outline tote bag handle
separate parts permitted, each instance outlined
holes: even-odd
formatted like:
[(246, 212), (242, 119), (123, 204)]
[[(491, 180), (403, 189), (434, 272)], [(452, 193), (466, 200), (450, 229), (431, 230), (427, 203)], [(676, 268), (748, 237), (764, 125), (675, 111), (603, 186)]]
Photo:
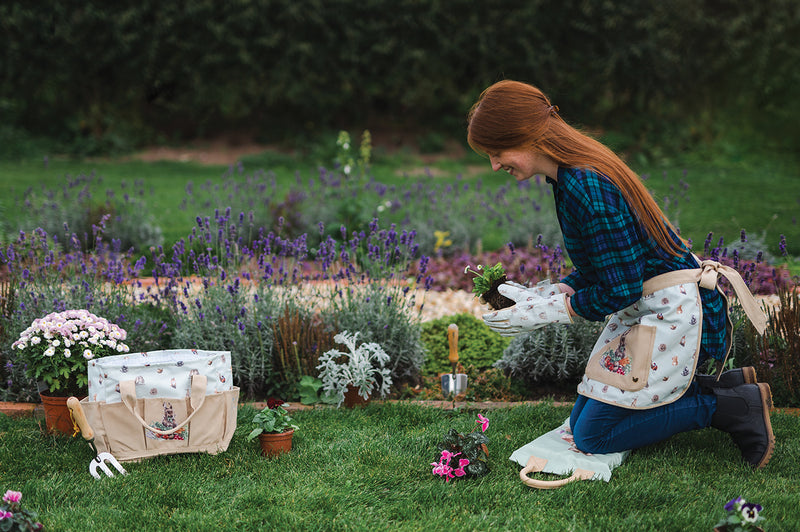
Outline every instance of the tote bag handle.
[(546, 459), (531, 456), (528, 460), (527, 464), (520, 472), (520, 477), (523, 483), (530, 487), (541, 489), (554, 489), (560, 487), (577, 480), (591, 480), (595, 473), (591, 471), (579, 468), (575, 469), (570, 477), (559, 480), (547, 481), (529, 478), (527, 475), (532, 472), (539, 472), (543, 471), (547, 463)]
[(136, 409), (136, 404), (135, 382), (130, 380), (120, 382), (120, 391), (123, 403), (145, 429), (159, 435), (168, 436), (178, 431), (184, 427), (204, 404), (206, 396), (207, 378), (203, 375), (193, 375), (191, 385), (191, 396), (190, 401), (192, 412), (184, 421), (174, 428), (167, 430), (159, 430), (149, 426)]

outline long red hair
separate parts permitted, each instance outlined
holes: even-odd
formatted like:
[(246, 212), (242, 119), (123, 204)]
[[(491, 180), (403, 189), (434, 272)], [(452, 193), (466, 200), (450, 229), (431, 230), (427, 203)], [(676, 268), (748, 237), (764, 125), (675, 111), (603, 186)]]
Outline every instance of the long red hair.
[[(601, 143), (567, 124), (558, 114), (558, 110), (541, 90), (529, 84), (509, 80), (505, 80), (492, 85), (483, 92), (468, 114), (468, 142), (476, 152), (486, 155), (494, 155), (509, 149), (532, 149), (553, 159), (560, 166), (592, 169), (607, 177), (618, 188), (647, 234), (656, 241), (661, 248), (675, 256), (683, 255), (686, 251), (670, 234), (670, 230), (677, 236), (677, 231), (666, 217), (640, 179), (617, 155)], [(678, 236), (683, 245), (688, 243)]]

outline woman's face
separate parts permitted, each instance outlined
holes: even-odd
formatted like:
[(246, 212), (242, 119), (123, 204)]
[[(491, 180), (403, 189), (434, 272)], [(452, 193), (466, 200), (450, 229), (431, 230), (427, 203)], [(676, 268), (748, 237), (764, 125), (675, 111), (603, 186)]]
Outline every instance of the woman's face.
[(537, 174), (542, 174), (549, 175), (552, 165), (548, 157), (529, 149), (510, 149), (494, 154), (488, 154), (493, 171), (504, 170), (514, 177), (517, 181), (523, 181), (532, 177)]

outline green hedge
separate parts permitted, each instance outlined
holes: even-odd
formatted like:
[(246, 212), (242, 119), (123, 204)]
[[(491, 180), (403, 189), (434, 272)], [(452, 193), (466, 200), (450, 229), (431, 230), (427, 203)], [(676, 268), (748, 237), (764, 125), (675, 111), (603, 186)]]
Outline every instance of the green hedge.
[(6, 126), (41, 135), (81, 141), (103, 139), (98, 149), (151, 137), (154, 133), (195, 136), (229, 127), (243, 128), (266, 137), (330, 127), (439, 123), (462, 129), (465, 112), (483, 88), (501, 78), (516, 78), (543, 86), (568, 119), (613, 126), (640, 116), (710, 114), (723, 105), (794, 125), (799, 105), (790, 96), (800, 80), (799, 49), (792, 45), (800, 28), (800, 5), (794, 0), (646, 0), (638, 1), (528, 0), (522, 1), (422, 0), (194, 0), (190, 2), (49, 0), (34, 4), (24, 0), (11, 0), (0, 5), (0, 27), (4, 40), (0, 53), (0, 108)]

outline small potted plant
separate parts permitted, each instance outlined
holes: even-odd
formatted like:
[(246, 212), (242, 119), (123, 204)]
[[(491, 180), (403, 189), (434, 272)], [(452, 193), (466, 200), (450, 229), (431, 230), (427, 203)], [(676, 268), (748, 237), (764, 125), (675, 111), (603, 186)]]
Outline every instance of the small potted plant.
[(498, 310), (512, 306), (516, 303), (498, 292), (498, 287), (508, 280), (504, 268), (500, 262), (493, 266), (485, 269), (482, 265), (477, 265), (476, 270), (472, 270), (468, 264), (463, 273), (470, 273), (474, 274), (473, 281), (473, 293), (491, 306), (493, 310)]
[[(488, 458), (488, 448), (489, 438), (483, 433), (488, 429), (489, 421), (485, 416), (479, 414), (475, 426), (468, 434), (463, 434), (452, 428), (448, 431), (438, 446), (440, 454), (439, 461), (431, 463), (433, 467), (432, 474), (442, 476), (448, 483), (452, 478), (473, 477), (481, 477), (489, 472), (486, 462)], [(477, 427), (481, 427), (481, 432), (476, 432)]]
[(759, 513), (762, 509), (761, 505), (748, 502), (740, 496), (733, 499), (727, 502), (724, 507), (727, 514), (714, 528), (715, 531), (724, 532), (757, 531), (763, 531), (763, 528), (757, 525), (765, 520)]
[(246, 438), (251, 441), (258, 437), (260, 442), (263, 456), (270, 457), (291, 451), (293, 434), (298, 428), (294, 423), (288, 411), (281, 406), (285, 403), (281, 400), (269, 399), (266, 407), (260, 411), (256, 413), (252, 421), (253, 428)]
[(365, 403), (370, 399), (373, 392), (379, 392), (383, 398), (388, 394), (392, 382), (390, 370), (386, 366), (391, 359), (378, 343), (364, 343), (356, 345), (359, 334), (343, 331), (334, 337), (335, 342), (342, 344), (348, 348), (348, 352), (342, 352), (335, 348), (328, 351), (319, 357), (320, 365), (316, 366), (319, 369), (324, 391), (338, 398), (337, 407), (345, 401), (345, 406), (350, 407)]
[(114, 324), (85, 310), (67, 310), (62, 312), (54, 312), (32, 322), (12, 345), (13, 349), (18, 349), (26, 365), (26, 375), (40, 383), (40, 395), (45, 407), (45, 414), (48, 430), (72, 433), (72, 424), (65, 401), (69, 396), (85, 397), (88, 391), (87, 360), (128, 352), (129, 348), (124, 342), (127, 335), (125, 330)]

